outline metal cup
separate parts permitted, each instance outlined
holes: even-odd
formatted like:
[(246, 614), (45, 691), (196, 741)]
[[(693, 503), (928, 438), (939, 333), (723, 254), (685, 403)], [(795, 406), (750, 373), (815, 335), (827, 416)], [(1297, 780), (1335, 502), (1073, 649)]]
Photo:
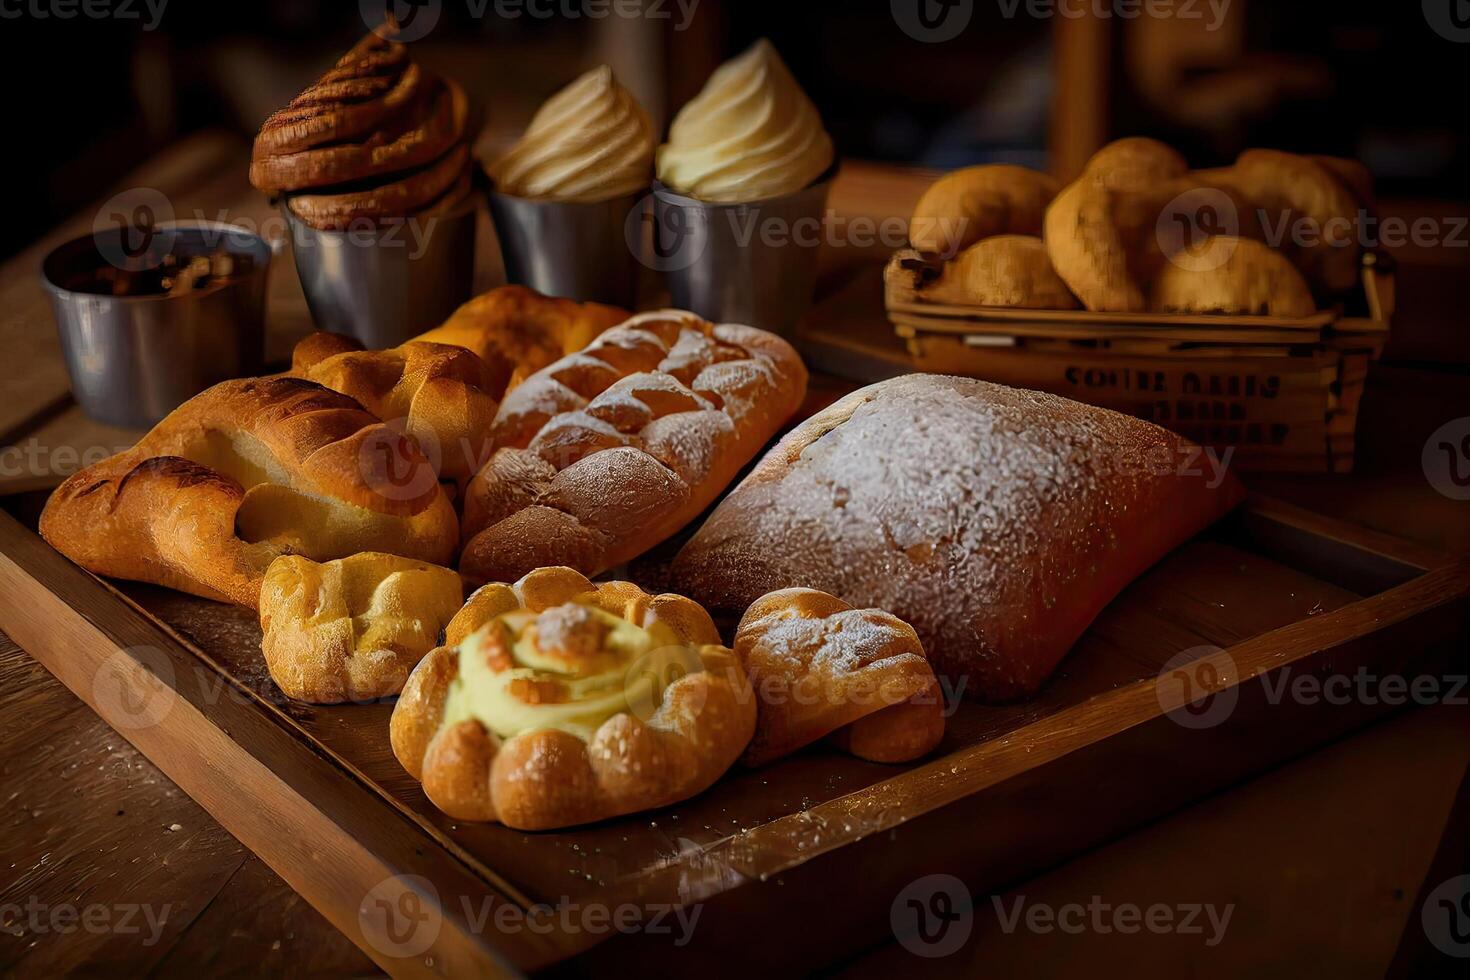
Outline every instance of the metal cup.
[[(113, 228), (75, 239), (56, 248), (42, 261), (41, 282), (50, 299), (75, 399), (88, 417), (104, 423), (129, 428), (148, 428), (189, 398), (217, 382), (260, 373), (263, 361), (265, 295), (271, 247), (265, 240), (243, 228), (217, 221), (165, 222), (147, 229)], [(252, 270), (236, 279), (183, 295), (114, 296), (69, 290), (64, 284), (110, 264), (135, 271), (154, 267), (170, 252), (185, 258), (219, 251), (250, 258)], [(136, 249), (131, 240), (141, 234), (145, 243)]]
[(678, 193), (658, 182), (654, 182), (654, 252), (650, 264), (665, 273), (674, 306), (690, 310), (711, 321), (743, 323), (778, 332), (789, 332), (811, 305), (827, 195), (838, 168), (836, 164), (800, 192), (750, 203), (718, 203), (701, 201)]
[(600, 302), (631, 308), (636, 302), (638, 257), (624, 237), (630, 213), (644, 208), (643, 195), (633, 194), (596, 202), (571, 202), (536, 200), (492, 191), (488, 192), (489, 205), (501, 249), (507, 282), (525, 285), (541, 293), (586, 302)]
[(300, 220), (286, 203), (282, 208), (290, 229), (296, 266), (311, 314), (319, 329), (354, 336), (369, 349), (391, 348), (438, 325), (472, 295), (475, 263), (476, 200), (471, 194), (462, 205), (448, 212), (369, 222), (340, 231), (321, 231)]

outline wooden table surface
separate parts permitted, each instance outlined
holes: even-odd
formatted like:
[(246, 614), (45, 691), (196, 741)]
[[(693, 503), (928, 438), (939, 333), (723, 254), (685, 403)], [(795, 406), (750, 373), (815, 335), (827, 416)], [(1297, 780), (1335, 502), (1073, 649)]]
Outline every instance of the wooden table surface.
[[(976, 906), (971, 938), (957, 953), (923, 961), (895, 942), (832, 967), (853, 978), (917, 968), (942, 976), (1131, 972), (1135, 975), (1383, 976), (1424, 952), (1418, 905), (1426, 885), (1470, 868), (1443, 870), (1466, 854), (1466, 773), (1470, 755), (1470, 718), (1463, 703), (1416, 709), (1165, 819)], [(0, 973), (37, 976), (85, 973), (278, 973), (347, 976), (377, 972), (367, 958), (25, 653), (0, 636), (0, 787), (9, 824), (0, 856)], [(1470, 553), (1470, 505), (1435, 492), (1420, 463), (1424, 442), (1442, 423), (1470, 415), (1470, 343), (1463, 339), (1460, 311), (1470, 308), (1470, 250), (1441, 249), (1400, 253), (1400, 313), (1391, 347), (1370, 377), (1359, 430), (1359, 472), (1347, 477), (1278, 474), (1248, 479), (1255, 489), (1452, 554)], [(0, 494), (53, 485), (87, 453), (126, 447), (137, 435), (83, 419), (70, 399), (52, 322), (35, 276), (42, 254), (57, 243), (92, 227), (89, 211), (0, 268), (0, 379)], [(270, 228), (273, 211), (244, 181), (244, 143), (224, 134), (202, 134), (183, 143), (119, 185), (163, 191), (179, 217), (223, 217)], [(1234, 909), (1222, 942), (1206, 948), (1198, 936), (1007, 930), (1001, 910), (1021, 901), (1059, 907), (1099, 897), (1110, 904), (1209, 903)], [(835, 186), (831, 206), (843, 219), (904, 216), (927, 181), (926, 175), (852, 163)], [(288, 255), (271, 274), (269, 354), (280, 359), (311, 325)], [(823, 287), (839, 284), (855, 265), (881, 261), (887, 246), (828, 248), (823, 257)], [(888, 343), (880, 311), (854, 315), (849, 328), (878, 347)], [(1401, 214), (1444, 214), (1442, 209), (1407, 202), (1396, 206)], [(493, 242), (482, 228), (482, 242), (493, 274)]]

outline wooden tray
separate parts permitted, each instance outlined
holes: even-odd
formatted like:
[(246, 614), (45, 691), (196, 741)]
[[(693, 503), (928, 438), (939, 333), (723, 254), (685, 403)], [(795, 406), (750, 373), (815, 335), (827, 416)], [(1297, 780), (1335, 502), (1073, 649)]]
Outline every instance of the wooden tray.
[[(1147, 572), (1102, 614), (1037, 701), (1006, 707), (959, 705), (938, 755), (916, 766), (886, 767), (823, 751), (807, 752), (755, 772), (737, 771), (697, 798), (661, 811), (565, 832), (530, 834), (449, 820), (435, 811), (388, 751), (389, 703), (321, 708), (288, 701), (277, 692), (261, 665), (253, 613), (157, 588), (98, 580), (50, 549), (32, 532), (38, 497), (9, 497), (0, 518), (0, 626), (387, 970), (397, 975), (481, 975), (548, 968), (669, 970), (787, 974), (819, 967), (893, 934), (890, 914), (899, 891), (921, 876), (941, 872), (960, 876), (977, 892), (998, 888), (1394, 710), (1388, 702), (1341, 704), (1271, 699), (1285, 674), (1434, 674), (1462, 656), (1470, 623), (1470, 560), (1436, 567), (1437, 557), (1400, 542), (1262, 499)], [(594, 925), (625, 909), (660, 928), (619, 934)], [(665, 908), (699, 911), (692, 934), (681, 931)], [(662, 566), (658, 555), (629, 574), (654, 581)], [(524, 918), (539, 902), (559, 910), (549, 918)], [(1205, 728), (1197, 720), (1231, 701), (1234, 706)]]

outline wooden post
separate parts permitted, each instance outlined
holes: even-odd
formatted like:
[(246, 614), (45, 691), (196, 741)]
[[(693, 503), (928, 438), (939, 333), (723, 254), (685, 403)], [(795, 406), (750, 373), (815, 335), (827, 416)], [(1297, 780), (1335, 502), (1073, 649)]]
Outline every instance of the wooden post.
[(1053, 18), (1052, 71), (1054, 86), (1050, 140), (1051, 172), (1062, 181), (1071, 181), (1080, 174), (1086, 162), (1107, 140), (1110, 110), (1112, 21), (1089, 11), (1079, 16), (1058, 16)]

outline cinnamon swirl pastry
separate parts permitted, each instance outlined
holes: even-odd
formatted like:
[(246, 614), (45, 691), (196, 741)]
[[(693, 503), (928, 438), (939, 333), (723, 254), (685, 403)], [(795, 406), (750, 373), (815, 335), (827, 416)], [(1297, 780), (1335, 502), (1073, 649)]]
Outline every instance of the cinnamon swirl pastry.
[(399, 217), (458, 202), (469, 189), (470, 161), (465, 139), (469, 103), (457, 84), (428, 73), (410, 59), (405, 46), (372, 32), (343, 56), (331, 70), (265, 122), (255, 140), (250, 171), (251, 183), (268, 194), (287, 194), (292, 211), (313, 227), (338, 230), (354, 220)]

